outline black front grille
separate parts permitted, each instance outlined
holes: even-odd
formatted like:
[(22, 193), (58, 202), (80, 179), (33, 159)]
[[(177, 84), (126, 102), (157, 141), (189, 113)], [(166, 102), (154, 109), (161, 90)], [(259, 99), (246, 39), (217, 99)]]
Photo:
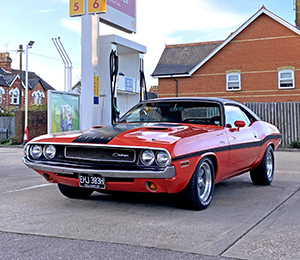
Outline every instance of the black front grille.
[(66, 145), (64, 154), (65, 158), (71, 159), (75, 159), (88, 160), (102, 162), (135, 162), (136, 158), (136, 154), (135, 150), (131, 149), (110, 148), (96, 147), (89, 147), (71, 146), (67, 146)]

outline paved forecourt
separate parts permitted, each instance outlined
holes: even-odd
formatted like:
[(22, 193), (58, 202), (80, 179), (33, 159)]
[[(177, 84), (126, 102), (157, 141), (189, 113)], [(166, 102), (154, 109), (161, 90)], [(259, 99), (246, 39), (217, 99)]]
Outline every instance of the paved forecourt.
[[(83, 249), (92, 250), (91, 244), (84, 244), (88, 242), (98, 244), (97, 248), (103, 248), (101, 253), (109, 259), (119, 259), (116, 252), (132, 253), (132, 259), (147, 259), (147, 255), (158, 256), (166, 255), (166, 259), (172, 259), (171, 255), (187, 259), (299, 259), (300, 255), (298, 216), (300, 212), (299, 189), (300, 185), (299, 152), (279, 151), (275, 153), (276, 161), (275, 178), (272, 185), (264, 187), (252, 185), (248, 173), (216, 185), (213, 202), (206, 211), (190, 211), (178, 207), (175, 196), (150, 194), (140, 195), (107, 195), (95, 192), (89, 200), (76, 200), (66, 198), (60, 194), (55, 184), (48, 184), (40, 175), (22, 165), (21, 158), (23, 152), (21, 148), (0, 147), (0, 217), (6, 221), (0, 222), (0, 241), (8, 241), (18, 239), (25, 244), (17, 244), (15, 249), (8, 242), (2, 246), (7, 252), (22, 253), (27, 244), (32, 255), (40, 246), (41, 250), (49, 243), (49, 253), (52, 243), (58, 248), (72, 243), (80, 245), (72, 251), (66, 252), (65, 260), (73, 254), (89, 255), (91, 260), (94, 253), (87, 254)], [(38, 237), (42, 239), (37, 242), (25, 243), (34, 240)], [(114, 256), (108, 252), (115, 252)]]

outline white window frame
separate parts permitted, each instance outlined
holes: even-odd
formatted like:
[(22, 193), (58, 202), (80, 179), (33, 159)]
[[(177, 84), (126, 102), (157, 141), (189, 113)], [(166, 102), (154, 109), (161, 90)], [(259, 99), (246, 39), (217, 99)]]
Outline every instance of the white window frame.
[[(278, 71), (278, 88), (281, 89), (293, 89), (295, 88), (294, 71), (292, 70), (282, 70)], [(283, 88), (281, 84), (284, 82), (282, 81), (287, 81), (287, 80), (292, 82), (292, 86), (284, 87)], [(289, 78), (283, 78), (280, 76), (284, 73), (291, 73), (291, 77)]]
[(3, 104), (3, 99), (2, 95), (6, 94), (5, 93), (4, 89), (1, 87), (0, 88), (0, 104)]
[[(13, 105), (19, 105), (19, 94), (20, 94), (18, 89), (16, 87), (15, 89), (11, 89), (9, 92), (9, 93), (11, 100), (10, 104)], [(15, 101), (14, 103), (14, 99), (16, 98), (16, 103)], [(14, 95), (15, 93), (16, 95), (16, 96), (15, 98)]]
[(42, 99), (45, 98), (45, 94), (39, 90), (36, 91), (35, 90), (32, 94), (33, 100), (33, 105), (42, 105)]
[[(239, 73), (229, 73), (227, 74), (226, 75), (226, 91), (240, 91), (241, 89), (241, 74)], [(238, 88), (232, 88), (228, 85), (230, 85), (230, 83), (238, 83)], [(236, 76), (239, 78), (236, 80), (232, 80), (228, 79), (232, 76)]]

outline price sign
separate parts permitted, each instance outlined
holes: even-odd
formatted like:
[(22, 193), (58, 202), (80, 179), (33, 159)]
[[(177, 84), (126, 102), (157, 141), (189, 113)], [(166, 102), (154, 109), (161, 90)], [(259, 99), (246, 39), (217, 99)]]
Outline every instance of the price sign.
[(84, 1), (85, 0), (70, 0), (69, 3), (69, 16), (73, 17), (74, 16), (79, 16), (85, 14)]
[(88, 0), (88, 13), (105, 13), (106, 11), (106, 0)]
[(94, 76), (94, 104), (99, 104), (99, 76)]

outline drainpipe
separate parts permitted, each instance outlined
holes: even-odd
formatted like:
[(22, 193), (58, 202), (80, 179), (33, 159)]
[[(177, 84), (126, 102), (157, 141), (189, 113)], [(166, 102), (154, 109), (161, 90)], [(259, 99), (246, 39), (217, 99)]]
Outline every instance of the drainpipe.
[(298, 29), (300, 28), (300, 0), (295, 0), (295, 24)]
[(174, 79), (171, 75), (171, 78), (175, 81), (176, 85), (176, 91), (175, 89), (176, 95), (177, 98), (178, 96), (178, 81), (175, 77)]

